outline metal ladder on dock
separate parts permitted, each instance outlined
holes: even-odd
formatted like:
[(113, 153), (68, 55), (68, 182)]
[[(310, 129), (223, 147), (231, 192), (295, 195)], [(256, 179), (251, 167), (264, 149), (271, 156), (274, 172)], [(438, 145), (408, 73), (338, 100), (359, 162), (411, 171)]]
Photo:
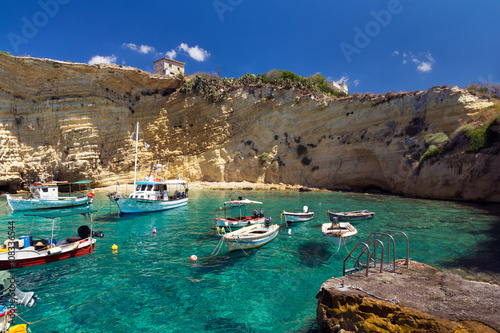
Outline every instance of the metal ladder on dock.
[[(366, 269), (366, 277), (368, 276), (370, 267), (377, 268), (378, 263), (380, 267), (380, 272), (382, 272), (384, 268), (384, 255), (387, 259), (387, 263), (385, 266), (386, 271), (392, 266), (394, 273), (396, 270), (396, 244), (393, 236), (397, 235), (404, 236), (406, 240), (406, 266), (409, 267), (409, 241), (408, 236), (404, 232), (396, 230), (388, 230), (383, 232), (374, 232), (370, 234), (365, 242), (358, 243), (349, 253), (344, 260), (343, 267), (343, 276), (354, 273), (363, 269)], [(354, 264), (351, 268), (346, 269), (347, 260), (351, 258), (356, 260)], [(377, 255), (379, 246), (381, 249), (380, 261)], [(355, 258), (354, 254), (360, 248), (359, 254)], [(387, 238), (387, 256), (386, 253), (386, 247), (384, 241)], [(392, 246), (392, 263), (391, 260), (391, 244)], [(362, 257), (366, 255), (366, 260)]]

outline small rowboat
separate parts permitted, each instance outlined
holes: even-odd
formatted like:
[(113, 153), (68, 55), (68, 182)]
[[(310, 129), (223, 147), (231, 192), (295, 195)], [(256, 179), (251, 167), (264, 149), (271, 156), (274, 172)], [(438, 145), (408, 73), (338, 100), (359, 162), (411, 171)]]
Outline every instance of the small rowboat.
[(227, 245), (230, 252), (237, 250), (245, 250), (259, 247), (264, 245), (268, 243), (274, 239), (277, 235), (279, 231), (279, 225), (271, 225), (267, 226), (264, 224), (260, 223), (245, 227), (240, 229), (226, 234), (223, 237)]
[(352, 236), (355, 236), (358, 232), (356, 228), (348, 222), (342, 222), (338, 223), (322, 223), (322, 232), (328, 242), (332, 243), (338, 246), (342, 243), (347, 243), (352, 240)]
[(365, 210), (357, 211), (345, 212), (341, 212), (335, 213), (328, 210), (328, 217), (330, 221), (334, 221), (333, 220), (334, 217), (338, 218), (338, 221), (356, 221), (372, 219), (376, 213)]
[(282, 217), (283, 217), (286, 223), (303, 222), (311, 220), (314, 216), (314, 212), (310, 212), (309, 213), (307, 205), (303, 207), (303, 212), (301, 213), (296, 213), (283, 211), (282, 213)]

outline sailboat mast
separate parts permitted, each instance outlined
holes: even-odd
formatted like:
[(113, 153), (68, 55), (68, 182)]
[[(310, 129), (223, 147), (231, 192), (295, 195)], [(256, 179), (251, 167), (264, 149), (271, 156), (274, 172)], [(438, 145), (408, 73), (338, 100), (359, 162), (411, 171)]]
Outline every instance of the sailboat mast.
[(136, 187), (136, 182), (137, 166), (137, 162), (138, 146), (138, 142), (139, 126), (139, 122), (137, 122), (136, 135), (136, 144), (135, 159), (134, 176), (134, 191)]

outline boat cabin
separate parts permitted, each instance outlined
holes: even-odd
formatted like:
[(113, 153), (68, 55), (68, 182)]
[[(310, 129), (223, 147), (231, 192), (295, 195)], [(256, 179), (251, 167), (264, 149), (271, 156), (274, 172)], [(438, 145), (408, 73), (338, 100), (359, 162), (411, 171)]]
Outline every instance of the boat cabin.
[(175, 200), (179, 199), (186, 198), (188, 193), (187, 182), (181, 179), (179, 180), (171, 180), (163, 182), (149, 181), (138, 181), (135, 188), (134, 192), (129, 195), (129, 198), (143, 199), (150, 200)]
[(30, 187), (31, 192), (34, 196), (38, 197), (41, 199), (52, 199), (57, 200), (58, 198), (58, 184), (54, 183), (35, 183)]

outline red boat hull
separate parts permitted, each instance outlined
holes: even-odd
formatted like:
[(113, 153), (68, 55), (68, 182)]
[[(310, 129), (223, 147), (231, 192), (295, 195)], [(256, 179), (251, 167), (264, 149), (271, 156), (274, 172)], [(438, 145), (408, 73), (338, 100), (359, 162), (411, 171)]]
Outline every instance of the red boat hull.
[(66, 259), (80, 256), (92, 253), (94, 249), (95, 243), (93, 243), (85, 247), (76, 249), (68, 252), (50, 255), (43, 256), (37, 257), (39, 258), (19, 259), (14, 261), (14, 265), (11, 266), (11, 261), (0, 261), (0, 270), (6, 270), (14, 268), (26, 267), (29, 266), (45, 264)]

